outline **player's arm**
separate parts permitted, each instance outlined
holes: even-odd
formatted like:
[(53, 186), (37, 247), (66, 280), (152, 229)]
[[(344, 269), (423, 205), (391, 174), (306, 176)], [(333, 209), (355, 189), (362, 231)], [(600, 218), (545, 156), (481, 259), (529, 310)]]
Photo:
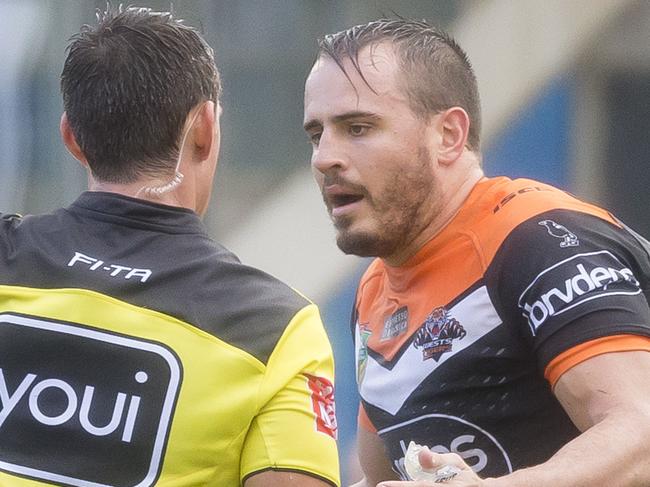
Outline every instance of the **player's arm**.
[[(573, 367), (563, 374), (556, 384), (554, 392), (571, 418), (583, 433), (567, 444), (545, 463), (498, 478), (479, 480), (463, 462), (461, 458), (454, 454), (440, 455), (429, 452), (426, 464), (435, 469), (446, 463), (462, 466), (463, 471), (457, 478), (446, 484), (452, 487), (516, 487), (524, 485), (528, 487), (574, 487), (590, 485), (605, 485), (615, 487), (637, 487), (650, 485), (650, 398), (650, 351), (626, 351), (603, 354), (593, 357)], [(422, 482), (384, 482), (381, 487), (424, 487), (437, 484)]]
[[(544, 484), (544, 478), (554, 479), (548, 485), (577, 485), (581, 484), (623, 486), (650, 485), (650, 444), (648, 440), (650, 429), (650, 351), (626, 351), (595, 356), (567, 371), (557, 382), (554, 392), (574, 423), (584, 433), (563, 448), (546, 464), (524, 474), (531, 476), (531, 486)], [(516, 485), (514, 479), (503, 486)]]
[(357, 437), (359, 461), (364, 475), (364, 479), (350, 487), (373, 487), (382, 481), (398, 478), (392, 469), (382, 441), (377, 434), (363, 427), (359, 427)]
[(332, 484), (324, 481), (304, 474), (292, 472), (266, 471), (252, 476), (244, 482), (244, 487), (331, 487)]
[(554, 485), (559, 487), (585, 485), (607, 485), (620, 487), (650, 485), (650, 444), (648, 440), (650, 429), (650, 353), (645, 351), (625, 351), (595, 356), (573, 367), (560, 377), (554, 389), (555, 394), (575, 424), (583, 433), (561, 449), (548, 462), (533, 468), (520, 471), (502, 479), (496, 479), (486, 482), (486, 487), (508, 487), (518, 485), (536, 486)]

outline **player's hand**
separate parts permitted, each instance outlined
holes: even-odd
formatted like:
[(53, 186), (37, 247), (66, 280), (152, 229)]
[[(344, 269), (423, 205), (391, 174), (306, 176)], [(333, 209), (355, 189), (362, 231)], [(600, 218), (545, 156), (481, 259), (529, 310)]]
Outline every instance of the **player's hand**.
[[(418, 453), (418, 459), (423, 470), (429, 473), (435, 473), (440, 472), (443, 468), (449, 466), (456, 468), (451, 470), (458, 472), (452, 479), (440, 481), (428, 480), (402, 481), (385, 481), (377, 484), (377, 487), (478, 487), (484, 487), (484, 482), (462, 459), (459, 455), (453, 453), (445, 454), (440, 454), (432, 452), (425, 447)], [(446, 469), (442, 472), (450, 470)]]

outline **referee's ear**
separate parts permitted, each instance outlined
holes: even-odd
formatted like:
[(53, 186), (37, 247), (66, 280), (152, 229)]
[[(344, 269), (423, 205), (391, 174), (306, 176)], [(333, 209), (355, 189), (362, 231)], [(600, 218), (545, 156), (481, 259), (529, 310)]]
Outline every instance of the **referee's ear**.
[(193, 142), (196, 159), (202, 162), (210, 157), (214, 148), (213, 144), (220, 144), (217, 136), (218, 132), (215, 132), (215, 124), (218, 123), (217, 118), (217, 109), (213, 101), (206, 101), (198, 108), (199, 112), (197, 115), (192, 127), (190, 129), (192, 133), (191, 138)]
[(88, 167), (87, 159), (77, 142), (74, 134), (68, 120), (66, 112), (63, 112), (60, 122), (60, 133), (65, 146), (72, 156), (80, 162), (84, 167)]

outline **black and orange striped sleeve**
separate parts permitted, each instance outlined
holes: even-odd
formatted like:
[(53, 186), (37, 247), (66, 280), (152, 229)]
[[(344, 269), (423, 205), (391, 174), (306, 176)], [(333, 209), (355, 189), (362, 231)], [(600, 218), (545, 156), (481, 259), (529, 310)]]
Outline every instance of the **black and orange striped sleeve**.
[[(540, 369), (552, 383), (572, 365), (592, 356), (609, 351), (646, 348), (650, 334), (650, 309), (648, 305), (650, 266), (647, 254), (637, 240), (623, 227), (599, 213), (569, 208), (560, 208), (530, 216), (517, 225), (507, 236), (496, 252), (487, 275), (500, 313), (506, 321), (517, 327), (517, 332), (532, 346)], [(619, 337), (602, 341), (605, 337)]]

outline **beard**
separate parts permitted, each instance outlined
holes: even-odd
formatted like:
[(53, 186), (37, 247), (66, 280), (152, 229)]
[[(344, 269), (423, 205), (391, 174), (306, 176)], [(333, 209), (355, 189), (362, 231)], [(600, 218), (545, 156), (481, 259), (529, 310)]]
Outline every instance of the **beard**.
[(372, 229), (353, 230), (354, 218), (349, 216), (336, 219), (334, 224), (337, 231), (337, 245), (344, 253), (365, 257), (376, 257), (385, 258), (394, 255), (409, 244), (430, 223), (441, 203), (439, 199), (440, 191), (438, 182), (430, 171), (431, 156), (425, 147), (420, 147), (417, 153), (416, 164), (405, 169), (397, 162), (390, 171), (385, 174), (386, 183), (379, 194), (371, 195), (364, 189), (366, 202), (371, 208), (374, 224)]

